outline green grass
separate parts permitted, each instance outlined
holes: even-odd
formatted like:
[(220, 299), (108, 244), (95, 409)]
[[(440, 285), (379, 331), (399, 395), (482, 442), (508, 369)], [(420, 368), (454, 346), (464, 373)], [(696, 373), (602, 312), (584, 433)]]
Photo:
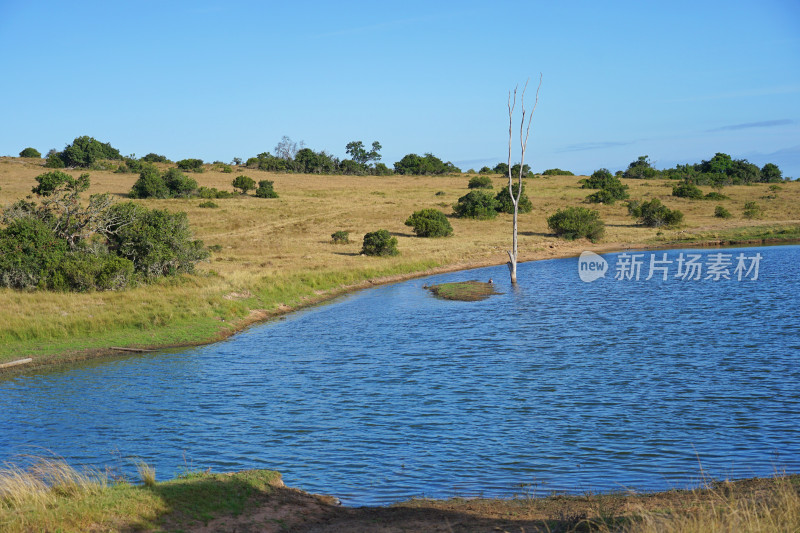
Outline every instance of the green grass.
[(7, 532), (50, 531), (77, 532), (95, 530), (110, 531), (151, 530), (183, 530), (207, 524), (215, 518), (240, 515), (273, 492), (275, 486), (282, 486), (279, 473), (265, 470), (247, 471), (234, 474), (193, 473), (174, 480), (159, 483), (147, 478), (146, 485), (134, 485), (127, 482), (111, 483), (101, 474), (95, 472), (81, 473), (59, 460), (42, 460), (27, 470), (6, 466), (0, 473), (0, 530)]
[(469, 301), (474, 301), (483, 300), (494, 294), (500, 294), (495, 291), (492, 282), (487, 283), (473, 280), (469, 281), (445, 283), (427, 287), (432, 293), (438, 297), (450, 300)]

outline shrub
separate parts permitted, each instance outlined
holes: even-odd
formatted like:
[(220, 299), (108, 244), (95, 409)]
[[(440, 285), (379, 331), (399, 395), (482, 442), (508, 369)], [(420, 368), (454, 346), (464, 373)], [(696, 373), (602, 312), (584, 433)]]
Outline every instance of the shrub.
[(100, 254), (81, 252), (74, 252), (67, 255), (60, 267), (61, 274), (65, 289), (81, 292), (93, 290), (117, 290), (128, 286), (134, 277), (134, 266), (132, 261), (107, 252)]
[(225, 191), (221, 191), (215, 188), (211, 188), (202, 186), (198, 190), (198, 196), (205, 199), (212, 199), (231, 198), (236, 196), (236, 194), (231, 192)]
[(235, 178), (232, 182), (232, 186), (236, 189), (240, 190), (242, 194), (247, 194), (248, 191), (256, 188), (256, 184), (253, 179), (245, 175), (240, 175)]
[(443, 212), (435, 209), (424, 209), (415, 212), (405, 221), (405, 225), (413, 227), (415, 234), (420, 237), (441, 237), (453, 235), (453, 228)]
[(482, 190), (473, 190), (466, 195), (461, 197), (453, 207), (456, 216), (464, 218), (473, 218), (481, 220), (496, 218), (497, 214), (497, 202), (494, 196), (489, 193)]
[(729, 197), (716, 191), (711, 191), (713, 192), (707, 193), (704, 197), (704, 199), (711, 200), (718, 200), (716, 201), (728, 199)]
[(189, 158), (178, 161), (176, 164), (179, 169), (186, 171), (192, 171), (197, 173), (201, 173), (204, 171), (203, 166), (203, 159)]
[(33, 217), (24, 217), (10, 222), (4, 229), (0, 229), (0, 285), (16, 289), (37, 288), (55, 288), (59, 285), (57, 271), (68, 250), (67, 242), (57, 237), (52, 229), (43, 221)]
[(87, 136), (82, 136), (74, 139), (72, 144), (68, 145), (59, 155), (66, 166), (70, 167), (89, 168), (99, 160), (105, 159), (116, 160), (122, 159), (119, 150), (114, 148), (108, 143), (102, 143), (91, 137)]
[(206, 200), (208, 201), (202, 202), (198, 205), (198, 207), (203, 208), (219, 208), (219, 205), (214, 202), (210, 200)]
[(141, 158), (141, 161), (151, 163), (169, 163), (170, 161), (166, 156), (153, 153), (149, 153)]
[(130, 198), (169, 198), (170, 192), (161, 174), (157, 168), (148, 163), (141, 171), (138, 179), (134, 184), (129, 194)]
[(753, 201), (745, 203), (744, 207), (743, 216), (749, 219), (760, 218), (763, 214), (763, 208)]
[(468, 189), (493, 189), (493, 184), (491, 178), (487, 176), (475, 176), (469, 180), (468, 185)]
[(583, 207), (568, 207), (559, 210), (547, 219), (548, 226), (559, 236), (568, 240), (573, 240), (579, 238), (587, 238), (594, 242), (604, 235), (604, 224), (600, 218), (597, 211), (588, 209)]
[(64, 162), (61, 158), (57, 153), (52, 153), (47, 156), (44, 167), (49, 168), (63, 168), (66, 166)]
[[(496, 209), (500, 212), (512, 214), (514, 211), (513, 203), (509, 194), (509, 186), (504, 186), (497, 194), (495, 198), (497, 205)], [(531, 212), (533, 208), (532, 204), (525, 191), (525, 187), (523, 183), (521, 193), (518, 204), (518, 213), (526, 213)], [(514, 183), (511, 190), (512, 190), (515, 196), (518, 190), (518, 185)]]
[(628, 205), (629, 214), (637, 219), (642, 224), (649, 227), (674, 226), (680, 224), (683, 220), (683, 213), (678, 210), (672, 210), (667, 208), (659, 199), (655, 198), (647, 202), (630, 201)]
[(554, 169), (548, 169), (543, 171), (542, 174), (544, 176), (557, 175), (570, 176), (574, 176), (573, 172), (563, 170), (556, 168), (552, 168)]
[[(611, 176), (609, 172), (608, 175), (596, 180), (595, 183), (602, 183), (600, 190), (586, 197), (586, 201), (592, 203), (603, 203), (611, 205), (618, 200), (626, 199), (629, 197), (628, 190), (628, 186), (623, 184), (617, 176)], [(587, 188), (586, 184), (589, 180), (583, 180), (584, 184), (581, 188)]]
[(170, 168), (163, 174), (163, 180), (169, 192), (169, 197), (188, 197), (195, 193), (198, 187), (196, 180), (190, 178), (181, 172), (176, 168)]
[(255, 196), (261, 198), (277, 198), (278, 194), (274, 190), (273, 186), (274, 182), (269, 180), (262, 180), (258, 182), (258, 187), (255, 192)]
[(19, 153), (19, 157), (26, 158), (41, 158), (41, 153), (37, 150), (31, 147), (27, 147)]
[(171, 213), (165, 210), (149, 210), (130, 202), (115, 205), (110, 208), (111, 219), (115, 221), (107, 230), (108, 248), (121, 257), (131, 260), (136, 271), (147, 278), (193, 272), (195, 263), (208, 257), (208, 252), (203, 246), (202, 241), (192, 240), (186, 212)]
[(483, 166), (478, 172), (480, 174), (493, 174), (492, 169), (487, 166)]
[(435, 194), (435, 196), (445, 196), (446, 194), (446, 192), (444, 191), (437, 191)]
[(349, 237), (349, 231), (340, 230), (331, 234), (331, 242), (334, 244), (346, 244), (350, 242)]
[(372, 174), (379, 176), (389, 176), (394, 174), (393, 170), (383, 163), (378, 162), (373, 165)]
[(727, 209), (722, 206), (716, 206), (715, 208), (714, 215), (715, 217), (727, 219), (732, 217), (732, 215)]
[(368, 233), (364, 236), (361, 253), (365, 255), (376, 256), (391, 256), (398, 255), (397, 244), (397, 238), (390, 235), (387, 230), (383, 229)]
[(580, 180), (581, 188), (586, 189), (602, 189), (615, 186), (617, 185), (622, 186), (621, 182), (618, 177), (611, 174), (609, 170), (602, 168), (593, 172), (593, 174), (588, 178)]
[(682, 183), (674, 186), (673, 189), (672, 195), (678, 197), (693, 199), (699, 199), (703, 198), (703, 194), (701, 190), (695, 185), (691, 183), (687, 182)]

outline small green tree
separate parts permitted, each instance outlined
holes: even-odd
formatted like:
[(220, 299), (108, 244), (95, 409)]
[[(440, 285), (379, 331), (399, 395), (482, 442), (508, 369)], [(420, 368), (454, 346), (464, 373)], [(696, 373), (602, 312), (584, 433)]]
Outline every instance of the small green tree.
[(435, 209), (424, 209), (415, 212), (405, 221), (405, 225), (413, 227), (415, 234), (420, 237), (441, 237), (453, 235), (453, 228), (444, 213)]
[(347, 244), (350, 242), (349, 237), (349, 231), (342, 230), (338, 230), (331, 234), (331, 243), (336, 244)]
[(481, 220), (492, 219), (497, 216), (497, 202), (495, 196), (482, 190), (472, 190), (466, 195), (459, 198), (457, 202), (453, 207), (455, 215), (462, 218), (473, 218)]
[(374, 232), (367, 233), (364, 237), (361, 253), (365, 255), (376, 256), (391, 256), (398, 255), (397, 244), (397, 238), (390, 235), (387, 230), (381, 229)]
[(579, 238), (587, 238), (594, 242), (602, 237), (604, 233), (604, 224), (600, 218), (599, 212), (582, 207), (568, 207), (559, 210), (548, 218), (547, 221), (549, 228), (555, 232), (558, 236), (568, 240), (573, 240)]
[(203, 165), (204, 163), (202, 159), (190, 158), (178, 161), (176, 164), (179, 169), (186, 171), (192, 171), (198, 173), (203, 172)]
[(475, 176), (470, 179), (468, 183), (468, 189), (492, 189), (493, 185), (492, 181), (490, 177), (485, 175)]
[(255, 191), (255, 196), (261, 198), (277, 198), (278, 196), (277, 192), (274, 191), (274, 182), (269, 180), (262, 180), (258, 182), (258, 187)]
[(732, 217), (732, 214), (724, 207), (719, 205), (715, 207), (714, 216), (720, 218), (726, 219)]
[(703, 194), (700, 188), (692, 183), (687, 181), (685, 181), (673, 187), (672, 195), (678, 197), (693, 199), (699, 199), (703, 198)]
[(674, 226), (679, 225), (683, 220), (684, 215), (681, 211), (669, 209), (658, 198), (654, 198), (648, 202), (631, 201), (628, 205), (628, 210), (630, 215), (638, 219), (639, 223), (649, 227)]
[(133, 185), (129, 195), (132, 198), (168, 198), (170, 195), (170, 191), (166, 184), (160, 171), (154, 166), (150, 164), (145, 164), (140, 172), (138, 180)]
[(31, 147), (27, 147), (19, 153), (19, 157), (26, 158), (41, 158), (41, 153), (36, 149)]
[(253, 179), (245, 175), (238, 175), (232, 182), (232, 186), (236, 189), (240, 189), (242, 194), (247, 194), (248, 191), (256, 188), (256, 184)]
[(117, 160), (123, 159), (119, 151), (108, 143), (102, 143), (92, 137), (86, 136), (82, 136), (74, 139), (72, 144), (68, 145), (59, 155), (59, 156), (67, 167), (88, 168), (101, 159)]
[[(498, 212), (513, 214), (514, 212), (514, 207), (513, 202), (509, 193), (509, 187), (506, 185), (498, 192), (495, 198)], [(522, 186), (522, 192), (518, 196), (518, 184), (514, 183), (511, 190), (512, 190), (515, 197), (519, 196), (517, 213), (527, 213), (531, 212), (533, 208), (532, 203), (526, 193), (524, 183)]]
[(772, 163), (767, 163), (761, 170), (761, 182), (779, 182), (783, 180), (782, 173), (778, 166)]
[(164, 173), (163, 178), (165, 185), (169, 191), (169, 196), (174, 197), (188, 197), (196, 193), (198, 186), (197, 181), (187, 176), (176, 168), (170, 168)]
[(151, 163), (168, 163), (170, 162), (166, 156), (153, 153), (149, 153), (142, 157), (140, 161)]
[(745, 202), (743, 213), (744, 218), (752, 219), (761, 218), (763, 215), (763, 208), (753, 201)]

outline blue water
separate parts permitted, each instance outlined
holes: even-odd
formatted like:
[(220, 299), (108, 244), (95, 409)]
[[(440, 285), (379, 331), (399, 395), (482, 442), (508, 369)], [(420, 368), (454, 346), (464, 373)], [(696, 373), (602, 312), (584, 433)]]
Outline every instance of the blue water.
[[(117, 474), (132, 475), (136, 459), (155, 465), (159, 479), (171, 478), (187, 468), (220, 471), (265, 468), (281, 471), (288, 485), (337, 496), (349, 505), (385, 504), (415, 496), (505, 496), (629, 488), (649, 490), (691, 486), (704, 474), (720, 479), (800, 471), (800, 246), (645, 252), (640, 280), (614, 280), (619, 254), (605, 255), (610, 270), (606, 277), (587, 284), (579, 279), (577, 258), (521, 264), (517, 288), (510, 286), (505, 266), (435, 276), (372, 289), (250, 329), (216, 345), (77, 365), (68, 369), (41, 371), (0, 380), (0, 459), (15, 462), (23, 454), (56, 453), (72, 464), (108, 467)], [(421, 287), (426, 284), (493, 277), (501, 294), (479, 303), (437, 300)], [(719, 251), (731, 255), (730, 279), (684, 280), (675, 278), (679, 254), (700, 253), (705, 264)], [(736, 255), (762, 255), (758, 272), (738, 281), (734, 269)], [(658, 274), (645, 281), (651, 252), (672, 261), (667, 282)]]

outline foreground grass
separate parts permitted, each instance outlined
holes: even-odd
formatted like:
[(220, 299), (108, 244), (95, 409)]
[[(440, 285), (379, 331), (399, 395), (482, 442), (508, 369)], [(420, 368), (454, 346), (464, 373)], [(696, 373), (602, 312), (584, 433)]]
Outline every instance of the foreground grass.
[[(187, 212), (196, 236), (215, 249), (209, 262), (199, 265), (197, 274), (117, 293), (61, 294), (0, 289), (0, 363), (31, 356), (38, 362), (64, 361), (111, 347), (143, 347), (192, 344), (219, 339), (247, 324), (386, 278), (397, 279), (438, 268), (464, 268), (504, 263), (510, 241), (511, 215), (501, 215), (490, 222), (450, 218), (455, 235), (444, 239), (417, 238), (403, 222), (413, 211), (431, 207), (450, 214), (457, 199), (466, 193), (469, 176), (419, 177), (365, 177), (280, 174), (238, 169), (232, 174), (210, 171), (191, 175), (202, 185), (231, 191), (230, 181), (241, 172), (257, 180), (272, 179), (281, 198), (267, 200), (248, 196), (215, 200), (220, 209), (199, 208), (200, 199), (148, 200), (137, 201), (149, 207)], [(766, 184), (726, 187), (724, 193), (730, 198), (722, 201), (691, 200), (671, 197), (673, 182), (665, 180), (625, 180), (634, 199), (658, 198), (685, 213), (686, 225), (674, 230), (637, 227), (622, 204), (594, 206), (608, 226), (602, 243), (568, 242), (556, 238), (546, 226), (546, 217), (562, 207), (582, 205), (589, 190), (580, 189), (579, 176), (529, 179), (526, 186), (534, 207), (532, 212), (520, 215), (520, 261), (575, 255), (586, 249), (602, 252), (632, 245), (658, 246), (684, 242), (734, 242), (797, 238), (800, 234), (800, 182), (785, 183), (775, 192)], [(45, 171), (35, 160), (0, 158), (0, 207), (29, 195), (35, 176)], [(380, 228), (389, 230), (399, 240), (400, 257), (374, 258), (360, 255), (362, 235)], [(123, 202), (137, 175), (91, 171), (91, 193), (110, 192)], [(754, 200), (764, 209), (760, 219), (744, 219), (743, 204)], [(343, 245), (331, 244), (330, 234), (339, 230), (350, 231), (352, 243)], [(735, 215), (722, 220), (712, 215), (718, 203)], [(495, 190), (502, 188), (504, 177), (493, 177)]]
[(156, 482), (151, 468), (139, 465), (143, 483), (113, 482), (97, 472), (78, 472), (59, 460), (40, 460), (27, 470), (8, 466), (0, 471), (0, 530), (11, 532), (38, 531), (271, 531), (287, 530), (342, 531), (546, 531), (550, 532), (583, 531), (645, 533), (656, 532), (795, 532), (800, 530), (800, 475), (707, 484), (703, 489), (642, 494), (597, 494), (497, 500), (491, 499), (412, 500), (388, 507), (350, 508), (338, 506), (333, 498), (313, 495), (284, 487), (277, 472), (260, 470), (228, 474), (195, 473), (167, 482)]
[(281, 486), (280, 474), (272, 471), (247, 471), (231, 475), (195, 473), (172, 481), (154, 483), (145, 475), (143, 485), (110, 481), (102, 474), (93, 471), (79, 472), (60, 460), (39, 459), (31, 468), (24, 470), (10, 465), (0, 470), (0, 530), (7, 532), (48, 531), (80, 531), (181, 530), (201, 526), (220, 516), (237, 516), (255, 505), (257, 501)]

